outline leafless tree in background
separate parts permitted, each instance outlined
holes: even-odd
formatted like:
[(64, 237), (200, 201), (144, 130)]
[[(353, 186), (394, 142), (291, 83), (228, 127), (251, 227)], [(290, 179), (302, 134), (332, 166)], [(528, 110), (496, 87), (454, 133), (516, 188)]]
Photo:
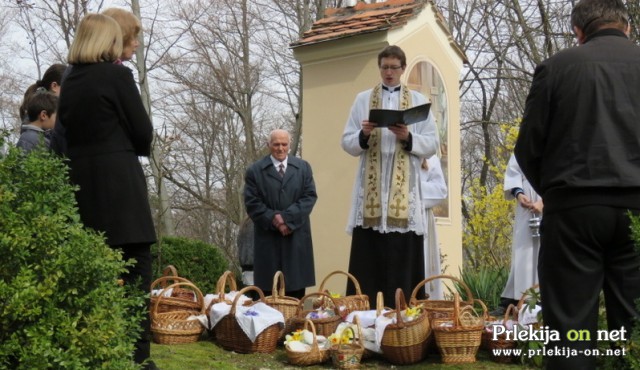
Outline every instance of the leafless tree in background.
[[(157, 135), (149, 171), (155, 181), (150, 181), (151, 201), (158, 210), (158, 223), (167, 235), (175, 233), (218, 245), (233, 257), (237, 227), (245, 216), (241, 193), (245, 167), (265, 153), (266, 134), (273, 128), (284, 127), (293, 132), (292, 152), (299, 155), (302, 141), (302, 100), (300, 67), (288, 45), (302, 36), (327, 8), (344, 5), (340, 0), (194, 0), (177, 2), (135, 0), (130, 3), (107, 4), (140, 9), (144, 38), (135, 67), (141, 84), (141, 92), (150, 109)], [(559, 50), (575, 44), (568, 22), (573, 1), (549, 0), (434, 0), (448, 21), (454, 38), (471, 60), (461, 77), (463, 194), (467, 192), (471, 178), (478, 178), (489, 190), (500, 185), (489, 169), (503, 153), (504, 137), (501, 125), (516, 125), (521, 115), (535, 65)], [(18, 127), (17, 108), (24, 91), (50, 64), (64, 60), (77, 23), (86, 12), (99, 12), (106, 4), (98, 0), (58, 1), (32, 0), (0, 0), (4, 10), (0, 16), (0, 52), (14, 58), (4, 58), (0, 68), (0, 75), (5, 83), (0, 94), (1, 121), (5, 128)], [(637, 2), (627, 2), (632, 16), (632, 36), (637, 42), (639, 33), (640, 7)], [(28, 61), (35, 69), (26, 72), (15, 65), (12, 60)], [(161, 214), (172, 215), (172, 226), (162, 226)], [(463, 214), (467, 219), (472, 199), (464, 199)], [(8, 38), (4, 27), (12, 24), (14, 32)]]

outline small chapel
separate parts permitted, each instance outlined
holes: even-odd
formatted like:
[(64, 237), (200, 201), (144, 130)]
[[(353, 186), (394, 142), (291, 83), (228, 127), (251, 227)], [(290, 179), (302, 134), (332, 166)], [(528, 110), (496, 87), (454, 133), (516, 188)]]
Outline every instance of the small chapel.
[[(432, 0), (416, 0), (358, 1), (342, 1), (344, 7), (326, 9), (324, 17), (316, 22), (301, 38), (290, 45), (302, 69), (302, 118), (303, 158), (311, 164), (319, 197), (311, 216), (317, 284), (333, 270), (348, 271), (351, 238), (346, 229), (358, 160), (342, 150), (340, 141), (353, 101), (358, 92), (371, 88), (380, 80), (376, 56), (386, 46), (397, 45), (406, 52), (407, 66), (401, 82), (426, 96), (431, 102), (431, 111), (435, 118), (440, 145), (438, 153), (448, 188), (448, 198), (434, 209), (438, 241), (444, 273), (457, 276), (462, 263), (461, 171), (459, 78), (463, 67), (468, 61), (463, 51), (456, 45), (442, 15)], [(343, 281), (331, 281), (324, 287), (336, 292), (344, 292)]]

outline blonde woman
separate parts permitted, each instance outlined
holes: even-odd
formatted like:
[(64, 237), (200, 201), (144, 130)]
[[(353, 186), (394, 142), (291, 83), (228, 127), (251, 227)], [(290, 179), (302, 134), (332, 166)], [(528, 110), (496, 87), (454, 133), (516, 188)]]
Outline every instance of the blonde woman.
[[(140, 289), (147, 291), (151, 283), (151, 259), (150, 246), (157, 240), (149, 206), (146, 182), (138, 156), (149, 156), (153, 129), (137, 89), (131, 70), (114, 62), (121, 57), (123, 50), (121, 28), (114, 19), (102, 14), (88, 14), (81, 21), (68, 55), (68, 61), (72, 68), (64, 81), (65, 89), (61, 92), (58, 112), (59, 120), (65, 131), (71, 181), (80, 187), (76, 194), (80, 215), (85, 226), (105, 233), (107, 242), (112, 248), (122, 250), (124, 259), (133, 258), (137, 261), (123, 278), (126, 283), (131, 283), (140, 278)], [(150, 330), (148, 317), (140, 324), (144, 327), (142, 337), (136, 344), (135, 361), (143, 364), (150, 356)], [(154, 370), (155, 364), (147, 362), (145, 368)]]
[(122, 38), (123, 50), (119, 58), (116, 62), (128, 61), (132, 59), (135, 52), (139, 45), (138, 37), (141, 30), (142, 29), (140, 21), (132, 12), (119, 8), (108, 8), (101, 13), (103, 14), (112, 17), (120, 26), (122, 33)]

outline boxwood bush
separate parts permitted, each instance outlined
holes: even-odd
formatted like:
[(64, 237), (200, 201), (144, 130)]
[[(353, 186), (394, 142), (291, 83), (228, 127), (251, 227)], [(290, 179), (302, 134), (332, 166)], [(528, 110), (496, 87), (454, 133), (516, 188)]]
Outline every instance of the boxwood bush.
[(162, 276), (162, 270), (168, 265), (173, 265), (180, 276), (188, 279), (201, 290), (203, 294), (214, 293), (216, 283), (218, 278), (228, 269), (230, 264), (226, 257), (218, 247), (196, 240), (180, 237), (162, 237), (159, 242), (152, 246), (153, 262), (153, 270), (155, 274), (155, 278)]
[[(25, 156), (18, 148), (10, 147), (0, 158), (0, 369), (136, 369), (132, 355), (144, 301), (141, 294), (136, 295), (117, 284), (118, 276), (124, 271), (126, 263), (119, 254), (107, 246), (102, 236), (84, 229), (80, 221), (72, 187), (69, 183), (66, 164), (48, 152), (36, 150)], [(0, 146), (4, 146), (4, 139), (0, 139)]]

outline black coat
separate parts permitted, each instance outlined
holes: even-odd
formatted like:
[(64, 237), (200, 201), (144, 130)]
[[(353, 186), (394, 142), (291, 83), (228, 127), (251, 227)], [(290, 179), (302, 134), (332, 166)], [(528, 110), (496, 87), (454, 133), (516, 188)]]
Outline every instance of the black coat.
[(560, 209), (597, 204), (640, 209), (640, 126), (640, 47), (627, 38), (621, 30), (605, 29), (596, 32), (585, 44), (561, 51), (537, 66), (526, 103), (522, 124), (514, 151), (519, 165), (536, 192), (543, 197), (545, 215)]
[(149, 156), (153, 130), (130, 69), (123, 66), (110, 63), (74, 65), (63, 85), (59, 101), (58, 116), (61, 124), (64, 128), (68, 151), (71, 181), (80, 187), (76, 194), (81, 218), (86, 227), (105, 232), (108, 244), (113, 246), (137, 243), (153, 243), (156, 239), (155, 231), (149, 205), (146, 181), (138, 156)]
[[(286, 290), (298, 290), (315, 284), (315, 277), (311, 231), (309, 216), (315, 204), (317, 197), (311, 167), (305, 160), (289, 156), (285, 176), (281, 179), (271, 160), (269, 155), (249, 166), (245, 178), (244, 198), (247, 213), (254, 223), (254, 284), (264, 290), (271, 291), (274, 275), (279, 269), (284, 273)], [(271, 224), (275, 213), (280, 213), (292, 234), (284, 236)]]

